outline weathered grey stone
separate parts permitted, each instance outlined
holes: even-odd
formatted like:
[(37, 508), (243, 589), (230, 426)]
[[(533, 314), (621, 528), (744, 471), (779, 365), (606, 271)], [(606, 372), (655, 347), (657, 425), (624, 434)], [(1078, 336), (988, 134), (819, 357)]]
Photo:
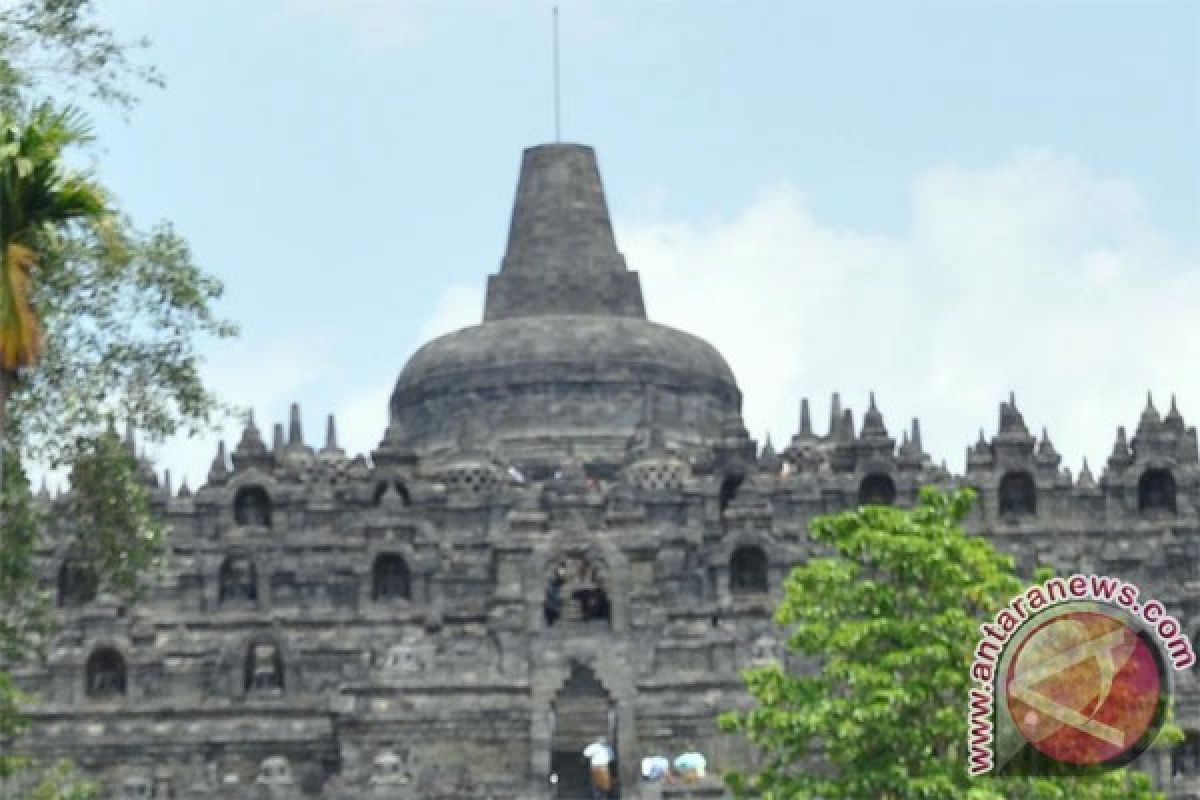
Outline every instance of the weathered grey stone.
[[(45, 663), (16, 673), (37, 699), (25, 747), (45, 756), (70, 755), (114, 797), (249, 798), (549, 798), (554, 770), (564, 799), (582, 778), (581, 742), (603, 734), (616, 744), (622, 797), (638, 797), (640, 757), (698, 748), (709, 756), (714, 773), (750, 760), (748, 744), (716, 732), (716, 713), (746, 704), (738, 669), (782, 660), (790, 668), (806, 667), (783, 649), (770, 617), (788, 570), (815, 552), (804, 532), (810, 518), (867, 502), (914, 503), (920, 486), (974, 486), (981, 498), (968, 526), (1011, 552), (1026, 575), (1036, 566), (1112, 572), (1137, 583), (1195, 630), (1200, 619), (1200, 481), (1196, 434), (1173, 405), (1164, 418), (1149, 403), (1131, 440), (1121, 428), (1106, 470), (1071, 481), (1045, 432), (1035, 440), (1011, 397), (1000, 406), (999, 432), (968, 449), (966, 475), (955, 477), (924, 453), (916, 419), (897, 446), (872, 395), (859, 430), (836, 394), (827, 433), (814, 432), (806, 399), (789, 446), (759, 450), (744, 428), (735, 377), (717, 350), (696, 337), (645, 320), (639, 283), (617, 251), (591, 149), (555, 144), (526, 152), (505, 262), (490, 282), (485, 322), (427, 343), (412, 357), (397, 381), (389, 422), (371, 459), (345, 457), (330, 419), (320, 452), (304, 444), (297, 405), (267, 449), (251, 419), (231, 457), (222, 442), (205, 486), (156, 501), (172, 529), (167, 569), (135, 610), (100, 595), (74, 550), (65, 497), (38, 499), (61, 523), (61, 533), (40, 554), (47, 589), (59, 592), (58, 627)], [(1180, 677), (1177, 719), (1193, 738), (1152, 770), (1174, 799), (1190, 796), (1200, 779), (1200, 698), (1193, 675)], [(670, 797), (721, 797), (712, 780), (661, 792)]]

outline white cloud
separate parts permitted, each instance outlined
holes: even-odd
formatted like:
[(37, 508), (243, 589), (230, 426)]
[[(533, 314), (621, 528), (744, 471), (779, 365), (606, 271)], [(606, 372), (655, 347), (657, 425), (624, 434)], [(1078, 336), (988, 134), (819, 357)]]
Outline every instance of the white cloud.
[(418, 341), (423, 344), (433, 338), (469, 326), (478, 324), (483, 319), (485, 278), (481, 278), (477, 283), (470, 285), (454, 285), (444, 291), (432, 313), (421, 329)]
[(1200, 297), (1200, 257), (1176, 247), (1150, 224), (1134, 188), (1096, 175), (1071, 159), (1036, 151), (983, 171), (941, 167), (921, 175), (914, 184), (910, 226), (902, 235), (881, 236), (834, 228), (815, 218), (798, 189), (784, 185), (765, 190), (739, 214), (703, 227), (656, 218), (628, 219), (617, 224), (618, 239), (632, 269), (640, 271), (651, 318), (705, 336), (725, 354), (742, 385), (746, 423), (759, 440), (767, 430), (778, 445), (794, 433), (799, 397), (813, 396), (817, 427), (823, 426), (830, 391), (840, 390), (860, 421), (869, 390), (874, 390), (895, 438), (913, 415), (921, 418), (926, 447), (957, 471), (979, 428), (994, 431), (998, 404), (1012, 388), (1032, 430), (1045, 426), (1074, 472), (1085, 455), (1096, 470), (1107, 456), (1118, 424), (1135, 425), (1147, 389), (1153, 389), (1161, 412), (1174, 391), (1189, 422), (1200, 418), (1200, 342), (1193, 316)]

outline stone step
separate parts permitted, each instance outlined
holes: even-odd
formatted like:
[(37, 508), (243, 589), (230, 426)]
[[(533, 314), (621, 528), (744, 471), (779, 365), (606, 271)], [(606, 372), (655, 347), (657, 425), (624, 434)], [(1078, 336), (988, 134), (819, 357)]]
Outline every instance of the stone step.
[(583, 746), (598, 738), (610, 736), (609, 717), (606, 709), (598, 713), (562, 715), (558, 717), (555, 723), (554, 734), (554, 740), (570, 741), (573, 747), (575, 742), (584, 739)]
[(576, 731), (558, 732), (555, 737), (555, 747), (579, 753), (582, 760), (582, 750), (597, 739), (596, 728), (592, 728), (585, 731)]
[(559, 709), (556, 713), (558, 718), (562, 719), (569, 718), (577, 718), (599, 716), (607, 716), (610, 704), (605, 698), (599, 698), (595, 700), (587, 700), (573, 699), (568, 708)]

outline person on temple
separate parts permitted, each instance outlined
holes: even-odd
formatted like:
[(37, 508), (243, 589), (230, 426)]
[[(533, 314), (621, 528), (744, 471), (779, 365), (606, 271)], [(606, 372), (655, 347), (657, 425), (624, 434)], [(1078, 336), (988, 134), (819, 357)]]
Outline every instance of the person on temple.
[(583, 756), (589, 760), (593, 800), (609, 800), (612, 796), (612, 785), (611, 766), (614, 756), (613, 751), (606, 738), (602, 737), (586, 747), (583, 752)]
[(562, 593), (562, 588), (565, 581), (561, 565), (555, 572), (546, 588), (544, 604), (544, 614), (546, 625), (551, 626), (560, 618), (563, 604)]
[(674, 765), (684, 778), (685, 782), (692, 783), (705, 777), (707, 762), (706, 758), (692, 747), (688, 747), (688, 751), (678, 756), (674, 761)]
[(655, 783), (664, 781), (669, 779), (670, 771), (670, 762), (665, 756), (650, 756), (642, 759), (641, 769), (643, 780), (648, 782)]
[(606, 620), (610, 618), (610, 606), (607, 594), (602, 584), (594, 590), (592, 606), (592, 618)]

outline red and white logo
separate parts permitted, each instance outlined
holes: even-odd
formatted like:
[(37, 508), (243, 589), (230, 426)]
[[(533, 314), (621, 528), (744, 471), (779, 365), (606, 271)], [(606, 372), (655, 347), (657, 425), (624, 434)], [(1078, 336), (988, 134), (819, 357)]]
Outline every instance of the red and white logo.
[(1048, 620), (1033, 628), (1016, 649), (1003, 682), (1013, 723), (1031, 745), (1055, 761), (1080, 765), (1097, 765), (1123, 760), (1156, 731), (1164, 682), (1161, 663), (1144, 637), (1115, 615), (1096, 610), (1071, 612)]

